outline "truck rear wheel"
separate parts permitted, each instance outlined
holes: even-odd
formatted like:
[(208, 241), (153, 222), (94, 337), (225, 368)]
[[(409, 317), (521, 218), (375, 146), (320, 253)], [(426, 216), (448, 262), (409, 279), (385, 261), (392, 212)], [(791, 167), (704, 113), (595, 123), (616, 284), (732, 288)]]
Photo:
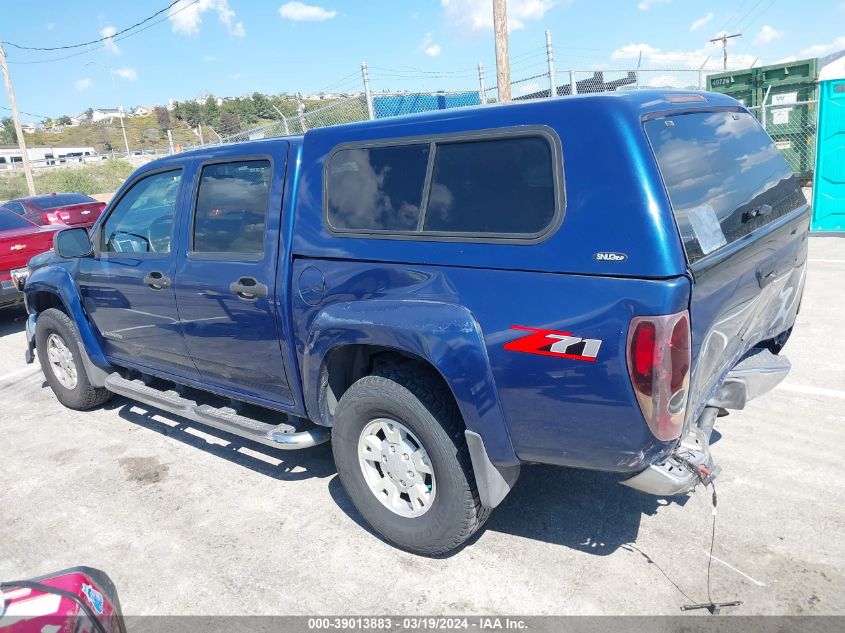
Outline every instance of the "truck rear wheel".
[(105, 389), (95, 387), (90, 383), (81, 357), (79, 336), (72, 320), (63, 312), (53, 307), (39, 314), (36, 324), (35, 336), (38, 359), (48, 383), (59, 401), (66, 407), (77, 410), (86, 410), (102, 404), (111, 398), (112, 393)]
[(443, 554), (462, 544), (484, 523), (490, 512), (480, 503), (460, 415), (450, 395), (442, 385), (431, 376), (410, 366), (391, 366), (358, 380), (344, 394), (337, 405), (332, 432), (333, 452), (340, 479), (354, 505), (368, 523), (385, 539), (403, 549), (423, 555)]

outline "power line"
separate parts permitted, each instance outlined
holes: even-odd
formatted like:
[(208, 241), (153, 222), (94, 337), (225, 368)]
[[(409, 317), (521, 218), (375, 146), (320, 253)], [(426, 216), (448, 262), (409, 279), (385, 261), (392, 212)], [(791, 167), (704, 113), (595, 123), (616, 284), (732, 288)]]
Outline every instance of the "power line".
[(742, 25), (744, 30), (746, 30), (755, 24), (760, 18), (764, 16), (769, 9), (773, 6), (776, 0), (772, 0), (766, 5), (764, 5), (762, 9), (756, 13), (747, 21)]
[[(120, 41), (141, 33), (160, 23), (200, 2), (200, 0), (192, 0), (191, 2), (174, 11), (166, 17), (159, 19), (133, 31), (125, 34), (119, 37), (115, 36), (106, 38), (114, 42)], [(94, 51), (105, 47), (106, 43), (101, 43), (82, 51), (59, 57), (41, 60), (20, 61), (14, 60), (7, 60), (8, 64), (28, 65), (48, 63), (60, 61), (87, 54)]]
[(731, 24), (739, 17), (740, 13), (748, 1), (749, 0), (742, 0), (734, 12), (729, 15), (728, 20), (724, 24), (720, 31), (726, 31)]
[(70, 45), (54, 47), (29, 47), (10, 42), (6, 42), (7, 45), (21, 50), (44, 51), (51, 51), (73, 49), (92, 45), (112, 39), (144, 24), (170, 9), (183, 0), (175, 0), (166, 7), (136, 23), (115, 33), (115, 34), (86, 42)]
[[(35, 117), (42, 119), (50, 119), (55, 118), (50, 116), (33, 113), (21, 110), (19, 110), (20, 113)], [(5, 106), (0, 106), (0, 110), (1, 109), (9, 111), (13, 109)]]

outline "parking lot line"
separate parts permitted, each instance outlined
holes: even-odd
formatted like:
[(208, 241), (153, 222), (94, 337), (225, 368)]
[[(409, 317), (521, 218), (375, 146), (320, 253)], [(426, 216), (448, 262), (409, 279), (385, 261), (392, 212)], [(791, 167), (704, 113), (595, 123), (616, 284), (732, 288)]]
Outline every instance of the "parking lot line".
[[(754, 584), (761, 587), (766, 587), (765, 583), (757, 580), (726, 562), (713, 555), (712, 559), (742, 576)], [(710, 556), (710, 553), (706, 550), (701, 550), (705, 555)]]
[(845, 399), (845, 391), (802, 385), (795, 385), (788, 383), (781, 383), (777, 388), (796, 393), (801, 393), (811, 395), (816, 395), (841, 399)]
[(0, 376), (0, 382), (4, 381), (7, 379), (14, 378), (19, 376), (28, 375), (34, 375), (40, 371), (40, 366), (36, 365), (29, 367), (29, 366)]

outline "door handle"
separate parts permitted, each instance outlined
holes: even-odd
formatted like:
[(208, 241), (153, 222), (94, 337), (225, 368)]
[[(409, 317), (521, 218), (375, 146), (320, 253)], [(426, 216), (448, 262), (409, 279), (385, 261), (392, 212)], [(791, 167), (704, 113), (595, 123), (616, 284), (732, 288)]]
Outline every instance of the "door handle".
[(768, 285), (776, 278), (777, 272), (775, 264), (771, 263), (769, 264), (764, 264), (757, 268), (756, 273), (758, 284), (761, 289), (765, 288)]
[(244, 276), (229, 284), (229, 289), (240, 298), (246, 300), (254, 300), (260, 297), (266, 297), (269, 291), (267, 285), (259, 282), (253, 277)]
[(171, 279), (159, 271), (152, 271), (143, 278), (143, 283), (156, 290), (160, 290), (169, 287)]

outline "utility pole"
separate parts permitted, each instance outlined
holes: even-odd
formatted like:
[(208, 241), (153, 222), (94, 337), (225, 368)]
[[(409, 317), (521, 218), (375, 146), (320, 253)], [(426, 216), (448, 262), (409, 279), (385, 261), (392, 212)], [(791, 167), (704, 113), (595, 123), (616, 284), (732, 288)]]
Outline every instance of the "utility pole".
[(493, 0), (493, 8), (497, 76), (498, 98), (500, 103), (506, 103), (511, 101), (511, 89), (508, 44), (508, 33), (506, 0)]
[(728, 63), (728, 55), (727, 51), (728, 39), (734, 38), (743, 36), (741, 32), (730, 35), (723, 33), (721, 36), (713, 38), (709, 40), (712, 43), (721, 42), (723, 50), (723, 70), (727, 71)]
[(32, 172), (18, 110), (14, 92), (7, 65), (5, 52), (1, 41), (0, 43), (0, 64), (13, 116), (14, 124), (19, 147), (21, 152), (22, 159), (29, 195), (35, 195), (36, 193)]

